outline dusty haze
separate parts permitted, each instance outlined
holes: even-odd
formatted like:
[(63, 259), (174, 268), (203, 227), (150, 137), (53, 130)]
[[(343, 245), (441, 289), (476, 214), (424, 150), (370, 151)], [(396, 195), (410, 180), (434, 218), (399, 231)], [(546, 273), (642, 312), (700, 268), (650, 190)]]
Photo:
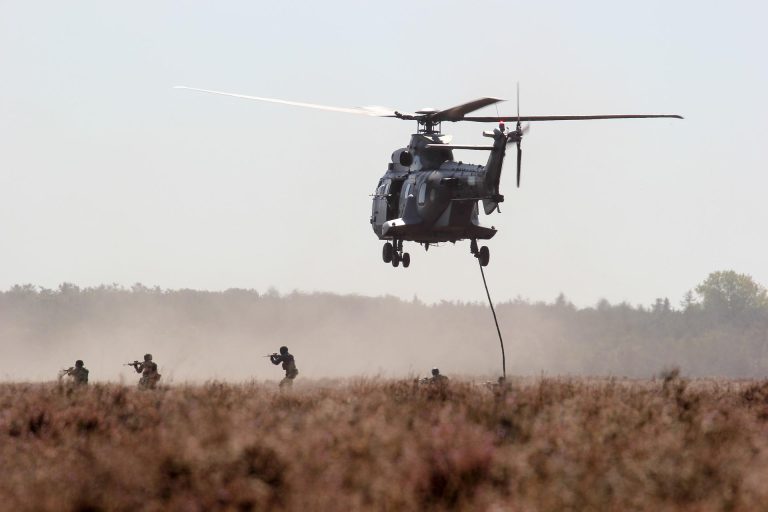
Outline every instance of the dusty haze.
[[(436, 365), (446, 374), (488, 378), (501, 372), (501, 355), (491, 314), (486, 304), (445, 302), (432, 305), (389, 297), (374, 298), (350, 295), (261, 292), (250, 290), (229, 290), (222, 292), (151, 289), (137, 284), (129, 290), (115, 285), (83, 289), (65, 283), (55, 291), (20, 285), (0, 294), (0, 335), (4, 363), (0, 378), (7, 380), (51, 380), (59, 370), (83, 358), (93, 380), (136, 380), (132, 369), (121, 365), (152, 352), (166, 383), (218, 379), (233, 381), (279, 379), (283, 372), (263, 357), (285, 343), (296, 357), (301, 380), (366, 375), (396, 377), (427, 374)], [(496, 305), (507, 353), (507, 372), (514, 375), (557, 374), (649, 377), (666, 367), (680, 366), (684, 373), (696, 376), (763, 377), (768, 357), (768, 310), (764, 289), (746, 276), (729, 272), (712, 273), (679, 307), (664, 298), (649, 307), (599, 302), (595, 307), (578, 309), (561, 296), (551, 303), (506, 302)]]

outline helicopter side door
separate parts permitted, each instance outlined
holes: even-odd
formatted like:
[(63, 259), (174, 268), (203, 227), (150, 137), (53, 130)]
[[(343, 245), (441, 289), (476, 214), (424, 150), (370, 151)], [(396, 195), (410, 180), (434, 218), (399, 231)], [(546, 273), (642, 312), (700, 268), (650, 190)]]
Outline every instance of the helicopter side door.
[(400, 209), (401, 190), (406, 179), (402, 178), (397, 178), (392, 180), (389, 186), (387, 197), (387, 209), (386, 220), (392, 220), (401, 216)]
[(390, 179), (381, 179), (374, 194), (372, 205), (372, 210), (371, 223), (375, 233), (380, 234), (380, 228), (387, 219), (388, 205), (387, 196), (389, 192), (390, 183)]

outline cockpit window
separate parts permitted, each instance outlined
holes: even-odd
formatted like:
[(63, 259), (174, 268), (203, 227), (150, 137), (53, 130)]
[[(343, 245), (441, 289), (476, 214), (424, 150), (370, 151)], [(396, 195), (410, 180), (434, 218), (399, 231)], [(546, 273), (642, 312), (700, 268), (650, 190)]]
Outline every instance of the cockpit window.
[(382, 180), (376, 190), (376, 195), (379, 196), (384, 196), (389, 193), (390, 182), (388, 181), (384, 182)]

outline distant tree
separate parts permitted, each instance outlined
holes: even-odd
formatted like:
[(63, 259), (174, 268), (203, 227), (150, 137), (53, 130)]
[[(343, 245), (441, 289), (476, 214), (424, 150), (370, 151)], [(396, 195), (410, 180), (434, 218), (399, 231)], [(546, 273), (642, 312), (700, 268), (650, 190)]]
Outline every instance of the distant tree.
[(652, 313), (659, 314), (669, 313), (671, 311), (671, 307), (670, 302), (668, 298), (657, 298), (654, 303), (651, 309)]
[(554, 306), (561, 309), (567, 309), (574, 310), (575, 306), (566, 298), (565, 294), (561, 292), (556, 298), (554, 302)]
[(768, 308), (768, 296), (764, 287), (753, 280), (751, 276), (744, 274), (739, 274), (734, 271), (718, 271), (710, 274), (704, 282), (694, 289), (700, 298), (704, 311), (731, 318), (745, 312)]
[(64, 282), (59, 285), (58, 292), (63, 295), (76, 295), (80, 293), (80, 289), (78, 286), (71, 283)]
[(680, 303), (680, 306), (684, 312), (690, 312), (700, 308), (701, 304), (697, 301), (693, 290), (688, 290), (684, 295)]

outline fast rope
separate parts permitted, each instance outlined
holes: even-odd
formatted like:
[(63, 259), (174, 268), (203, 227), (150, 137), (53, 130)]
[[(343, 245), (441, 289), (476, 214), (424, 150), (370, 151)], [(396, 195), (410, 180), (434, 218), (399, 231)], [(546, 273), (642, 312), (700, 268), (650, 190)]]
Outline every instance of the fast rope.
[(480, 260), (478, 257), (478, 261), (485, 289), (489, 303), (493, 316), (499, 339), (501, 348), (502, 358), (502, 363), (503, 377), (506, 381), (506, 366), (504, 345), (495, 310), (489, 291), (482, 264), (480, 264)]

